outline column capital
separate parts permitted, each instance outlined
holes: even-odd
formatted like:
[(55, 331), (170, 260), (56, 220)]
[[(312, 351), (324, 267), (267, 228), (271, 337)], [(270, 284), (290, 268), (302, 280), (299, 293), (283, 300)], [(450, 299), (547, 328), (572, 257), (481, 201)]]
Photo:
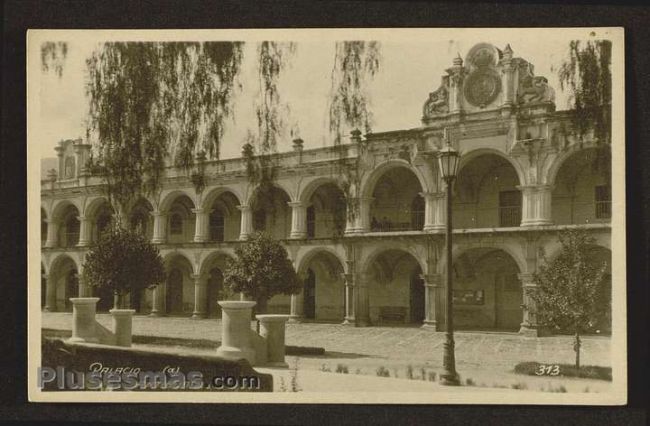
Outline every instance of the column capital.
[(151, 215), (155, 217), (159, 217), (163, 218), (163, 217), (167, 216), (167, 212), (162, 211), (158, 210), (154, 210), (150, 212)]
[(517, 185), (516, 188), (524, 192), (538, 192), (551, 191), (554, 189), (554, 185), (544, 184), (528, 184), (526, 185)]
[(208, 213), (206, 209), (204, 208), (195, 208), (190, 210), (192, 211), (190, 212), (197, 214)]
[(286, 203), (293, 208), (295, 207), (297, 208), (302, 207), (306, 207), (306, 203), (304, 203), (301, 201), (290, 201)]
[(238, 210), (243, 211), (241, 212), (249, 211), (251, 210), (251, 206), (246, 204), (244, 204), (236, 206)]
[(440, 198), (445, 198), (446, 194), (447, 193), (443, 191), (441, 192), (420, 192), (419, 195), (426, 199), (428, 199), (427, 198), (432, 200)]
[(536, 286), (533, 281), (534, 274), (532, 273), (527, 272), (523, 273), (519, 273), (518, 276), (519, 280), (522, 281), (523, 286)]
[(78, 215), (77, 218), (80, 222), (86, 221), (87, 219), (88, 218), (84, 215)]
[(437, 287), (441, 286), (442, 280), (442, 278), (440, 274), (422, 274), (421, 273), (420, 278), (424, 280), (424, 285), (429, 287)]

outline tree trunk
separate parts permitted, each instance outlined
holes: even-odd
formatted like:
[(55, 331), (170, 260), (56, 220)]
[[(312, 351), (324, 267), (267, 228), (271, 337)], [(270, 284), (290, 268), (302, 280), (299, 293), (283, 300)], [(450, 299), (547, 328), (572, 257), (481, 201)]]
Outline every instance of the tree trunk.
[(574, 346), (574, 350), (576, 354), (575, 363), (576, 371), (576, 373), (579, 377), (580, 365), (580, 354), (581, 344), (580, 335), (578, 327), (576, 327), (575, 336)]

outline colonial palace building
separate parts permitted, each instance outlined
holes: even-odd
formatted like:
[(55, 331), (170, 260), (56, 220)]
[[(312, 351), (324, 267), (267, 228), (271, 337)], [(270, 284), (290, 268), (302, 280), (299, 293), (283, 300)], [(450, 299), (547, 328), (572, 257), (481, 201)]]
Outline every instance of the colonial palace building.
[[(462, 156), (453, 191), (454, 319), (459, 329), (519, 331), (533, 336), (538, 332), (535, 313), (527, 295), (536, 267), (559, 250), (558, 230), (572, 227), (586, 229), (597, 241), (592, 254), (611, 265), (611, 159), (609, 145), (590, 138), (579, 140), (572, 128), (570, 111), (556, 111), (553, 91), (544, 77), (534, 75), (533, 65), (514, 55), (509, 45), (502, 50), (484, 43), (473, 46), (464, 59), (456, 57), (434, 92), (425, 100), (420, 127), (365, 135), (355, 130), (342, 145), (304, 150), (300, 138), (293, 142), (293, 151), (272, 155), (277, 168), (273, 189), (261, 194), (248, 178), (246, 158), (203, 161), (205, 184), (199, 191), (185, 170), (167, 167), (159, 195), (140, 199), (124, 214), (130, 224), (141, 228), (160, 249), (167, 269), (166, 283), (131, 297), (132, 307), (142, 314), (211, 317), (220, 315), (216, 301), (222, 297), (222, 273), (235, 248), (255, 230), (264, 230), (283, 243), (304, 285), (302, 294), (276, 297), (269, 302), (271, 312), (291, 313), (293, 320), (347, 323), (362, 326), (379, 324), (422, 325), (443, 331), (445, 312), (445, 187), (437, 171), (436, 154), (448, 140)], [(58, 170), (52, 170), (41, 183), (42, 281), (42, 307), (49, 311), (71, 310), (69, 298), (93, 293), (83, 280), (84, 257), (113, 216), (103, 190), (103, 179), (89, 171), (90, 146), (81, 140), (65, 140), (57, 145)], [(108, 309), (112, 303), (111, 295), (103, 295), (98, 309)]]

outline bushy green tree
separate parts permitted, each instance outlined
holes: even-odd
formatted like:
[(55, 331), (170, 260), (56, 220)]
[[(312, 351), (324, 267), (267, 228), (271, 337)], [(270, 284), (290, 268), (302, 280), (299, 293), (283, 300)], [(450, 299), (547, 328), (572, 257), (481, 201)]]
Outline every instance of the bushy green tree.
[(241, 293), (257, 302), (256, 313), (264, 313), (269, 299), (276, 295), (283, 294), (288, 295), (298, 293), (302, 285), (284, 248), (281, 244), (264, 233), (258, 232), (235, 250), (236, 255), (235, 259), (229, 262), (224, 274), (224, 283), (233, 293)]
[(573, 329), (575, 337), (574, 344), (576, 369), (580, 369), (580, 335), (599, 321), (609, 308), (602, 302), (609, 299), (603, 292), (610, 290), (603, 285), (607, 263), (600, 264), (594, 259), (593, 252), (594, 239), (583, 230), (566, 230), (559, 233), (559, 240), (561, 247), (559, 254), (551, 260), (547, 260), (534, 275), (534, 282), (538, 287), (528, 293), (535, 302), (539, 322), (544, 325), (562, 329)]
[(84, 273), (90, 286), (111, 289), (115, 297), (114, 302), (114, 308), (124, 308), (125, 296), (146, 288), (150, 288), (163, 282), (165, 278), (164, 265), (158, 250), (142, 233), (115, 225), (101, 237), (97, 245), (93, 246), (85, 258)]

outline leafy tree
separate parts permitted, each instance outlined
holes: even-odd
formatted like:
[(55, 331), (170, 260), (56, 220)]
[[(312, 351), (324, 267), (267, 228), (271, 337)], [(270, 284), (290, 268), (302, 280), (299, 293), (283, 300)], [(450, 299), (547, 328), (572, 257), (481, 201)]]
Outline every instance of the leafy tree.
[(218, 158), (226, 122), (232, 115), (232, 100), (242, 57), (243, 42), (110, 42), (101, 45), (87, 60), (88, 75), (86, 85), (89, 107), (87, 126), (88, 139), (94, 139), (98, 154), (98, 161), (104, 168), (108, 194), (119, 210), (126, 209), (139, 194), (154, 194), (159, 187), (166, 160), (189, 171), (193, 165), (195, 155), (204, 152), (211, 158)]
[(47, 72), (53, 70), (60, 79), (63, 74), (63, 70), (68, 51), (68, 44), (65, 42), (44, 42), (41, 46), (41, 67), (43, 72)]
[(576, 353), (576, 369), (580, 369), (580, 335), (598, 322), (609, 308), (604, 301), (608, 300), (605, 294), (606, 288), (603, 284), (607, 264), (598, 264), (593, 260), (592, 249), (595, 240), (583, 230), (567, 230), (559, 233), (559, 241), (561, 245), (560, 253), (553, 259), (544, 263), (534, 275), (533, 279), (537, 287), (529, 293), (535, 304), (535, 308), (538, 313), (538, 319), (542, 325), (548, 325), (561, 329), (573, 329), (575, 338), (574, 343), (574, 349)]
[(558, 72), (562, 90), (566, 87), (570, 90), (570, 100), (575, 111), (573, 117), (573, 123), (580, 139), (592, 131), (597, 142), (610, 143), (611, 135), (611, 98), (612, 94), (611, 69), (611, 55), (612, 43), (608, 40), (592, 40), (586, 41), (574, 40), (569, 43), (569, 52), (568, 56), (561, 65)]
[(270, 298), (276, 295), (283, 294), (288, 295), (298, 293), (302, 286), (284, 247), (264, 233), (259, 232), (252, 235), (250, 239), (235, 249), (236, 258), (229, 262), (224, 274), (224, 283), (233, 293), (242, 293), (251, 299), (257, 301), (256, 312), (261, 313), (266, 312), (267, 303)]
[(125, 295), (158, 285), (164, 281), (165, 275), (163, 262), (158, 250), (142, 233), (135, 230), (131, 230), (115, 225), (101, 237), (97, 245), (92, 247), (86, 257), (84, 265), (84, 272), (90, 286), (111, 289), (114, 295), (114, 307), (124, 309)]

